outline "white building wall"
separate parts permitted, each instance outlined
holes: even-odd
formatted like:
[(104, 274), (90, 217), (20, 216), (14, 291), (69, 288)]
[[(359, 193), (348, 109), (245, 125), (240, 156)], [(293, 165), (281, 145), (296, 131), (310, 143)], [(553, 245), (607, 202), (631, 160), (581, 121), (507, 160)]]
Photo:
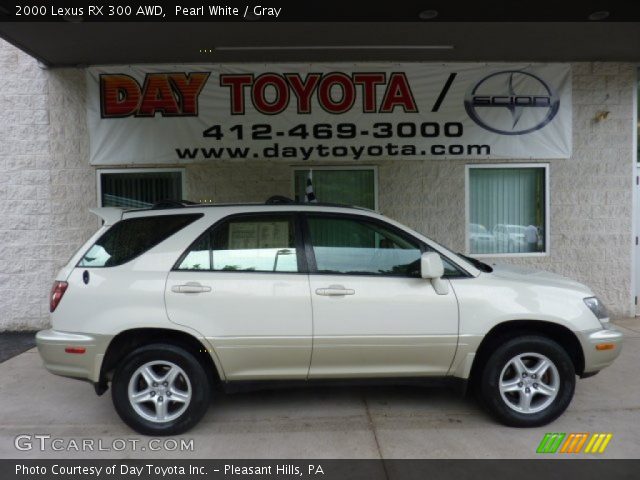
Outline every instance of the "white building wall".
[(7, 43), (0, 41), (0, 77), (2, 85), (0, 92), (0, 330), (37, 329), (48, 324), (48, 293), (55, 273), (87, 236), (96, 229), (97, 222), (86, 209), (95, 205), (95, 172), (88, 164), (88, 138), (86, 127), (84, 73), (79, 70), (43, 70), (34, 59)]
[[(0, 330), (37, 329), (48, 324), (48, 292), (54, 275), (75, 249), (97, 228), (98, 222), (87, 210), (96, 205), (96, 174), (88, 159), (88, 134), (86, 126), (84, 70), (78, 69), (42, 70), (34, 59), (5, 43), (0, 41), (0, 68), (4, 85), (0, 93)], [(541, 258), (511, 258), (503, 261), (547, 269), (589, 284), (617, 316), (632, 315), (632, 264), (633, 114), (633, 91), (636, 86), (635, 67), (627, 63), (577, 63), (573, 65), (573, 157), (550, 161), (551, 242), (549, 255)], [(465, 249), (465, 163), (459, 159), (434, 161), (379, 161), (379, 205), (381, 211), (459, 252)], [(292, 164), (284, 161), (237, 161), (186, 165), (186, 198), (222, 202), (262, 201), (274, 194), (292, 195)], [(598, 111), (610, 111), (607, 121), (593, 121)], [(311, 161), (297, 166), (315, 165)]]

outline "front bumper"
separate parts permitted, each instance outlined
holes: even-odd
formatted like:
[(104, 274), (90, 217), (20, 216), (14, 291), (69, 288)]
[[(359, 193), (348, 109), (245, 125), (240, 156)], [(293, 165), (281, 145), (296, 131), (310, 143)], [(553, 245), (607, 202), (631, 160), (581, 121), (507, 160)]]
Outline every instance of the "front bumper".
[(623, 333), (612, 327), (601, 329), (577, 332), (584, 354), (585, 363), (584, 374), (588, 374), (597, 372), (610, 365), (621, 354), (623, 339)]
[(50, 329), (41, 331), (36, 334), (36, 342), (39, 353), (44, 363), (45, 368), (52, 373), (62, 376), (88, 380), (94, 382), (98, 382), (100, 375), (100, 371), (104, 355), (105, 339), (100, 336), (63, 332)]

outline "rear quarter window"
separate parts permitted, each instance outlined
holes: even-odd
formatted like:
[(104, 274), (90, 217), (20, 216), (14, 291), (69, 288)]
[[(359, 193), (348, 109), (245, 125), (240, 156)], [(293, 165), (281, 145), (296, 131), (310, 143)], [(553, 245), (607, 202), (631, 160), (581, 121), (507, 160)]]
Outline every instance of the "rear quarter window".
[(196, 220), (202, 217), (202, 214), (182, 214), (178, 215), (164, 215), (124, 219), (115, 224), (98, 239), (84, 255), (78, 264), (78, 267), (110, 267), (124, 264), (154, 247)]

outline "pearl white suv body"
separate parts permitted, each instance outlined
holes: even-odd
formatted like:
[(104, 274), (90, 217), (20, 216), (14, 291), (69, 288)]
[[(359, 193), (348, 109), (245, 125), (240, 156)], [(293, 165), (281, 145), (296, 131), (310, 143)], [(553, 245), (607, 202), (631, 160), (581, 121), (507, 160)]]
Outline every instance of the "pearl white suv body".
[(469, 382), (490, 411), (505, 424), (531, 427), (550, 422), (563, 412), (572, 398), (576, 376), (587, 377), (610, 365), (619, 354), (623, 335), (611, 326), (605, 309), (588, 287), (557, 275), (509, 267), (493, 267), (454, 253), (414, 231), (373, 211), (337, 206), (280, 203), (261, 205), (180, 206), (129, 211), (112, 208), (94, 210), (105, 222), (58, 274), (51, 295), (51, 329), (37, 333), (37, 344), (46, 368), (53, 373), (91, 381), (100, 395), (111, 383), (114, 406), (124, 421), (139, 432), (155, 435), (183, 433), (204, 415), (216, 385), (231, 387), (241, 382), (395, 378), (399, 380), (440, 378)]

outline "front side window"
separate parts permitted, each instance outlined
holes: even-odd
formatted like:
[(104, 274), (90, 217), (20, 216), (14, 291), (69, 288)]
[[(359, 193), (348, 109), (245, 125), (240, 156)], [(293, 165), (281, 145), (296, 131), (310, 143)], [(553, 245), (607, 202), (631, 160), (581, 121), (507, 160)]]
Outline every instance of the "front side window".
[(419, 276), (421, 250), (418, 244), (399, 235), (394, 231), (376, 223), (363, 221), (349, 218), (310, 216), (308, 222), (317, 271), (321, 273), (395, 275), (404, 276)]
[(121, 220), (115, 224), (101, 236), (91, 248), (87, 251), (78, 264), (79, 267), (109, 267), (121, 265), (131, 260), (157, 245), (186, 226), (202, 216), (202, 214), (185, 214), (183, 215), (163, 215), (133, 218)]
[(177, 268), (178, 270), (241, 271), (266, 272), (297, 272), (298, 268), (293, 217), (286, 215), (268, 215), (270, 216), (240, 217), (228, 220), (206, 232), (187, 251)]
[(546, 220), (547, 200), (546, 167), (531, 166), (533, 167), (491, 167), (487, 168), (471, 167), (468, 172), (469, 223), (467, 227), (470, 254), (520, 254), (543, 253), (547, 251), (546, 238)]

